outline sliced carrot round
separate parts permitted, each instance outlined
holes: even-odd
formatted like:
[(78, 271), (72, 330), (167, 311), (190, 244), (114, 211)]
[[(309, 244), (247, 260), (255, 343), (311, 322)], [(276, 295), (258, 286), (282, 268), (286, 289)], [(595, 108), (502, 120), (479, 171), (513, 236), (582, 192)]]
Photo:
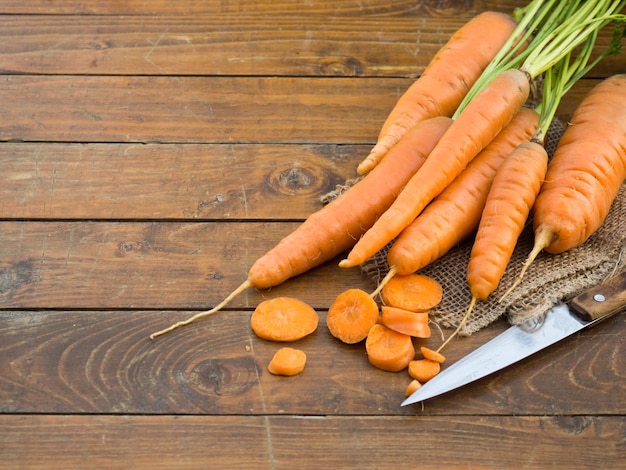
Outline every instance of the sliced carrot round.
[(408, 385), (405, 391), (405, 394), (407, 397), (411, 395), (420, 388), (421, 388), (421, 384), (418, 380), (414, 379), (408, 384)]
[(445, 362), (445, 356), (438, 352), (434, 350), (428, 348), (424, 346), (420, 346), (420, 350), (424, 358), (427, 359), (437, 362), (441, 364)]
[(289, 342), (299, 340), (315, 331), (318, 325), (319, 318), (317, 312), (310, 306), (304, 302), (291, 297), (278, 297), (276, 298), (267, 300), (260, 303), (251, 316), (251, 328), (256, 335), (263, 339), (282, 342)]
[(426, 382), (435, 376), (440, 372), (440, 363), (433, 361), (429, 359), (420, 359), (411, 361), (408, 365), (408, 372), (411, 377), (416, 380), (422, 383)]
[(437, 305), (442, 300), (442, 286), (434, 279), (424, 275), (414, 273), (406, 275), (396, 275), (391, 278), (382, 289), (381, 294), (384, 303), (389, 306), (396, 307), (415, 312), (425, 312)]
[(370, 330), (366, 340), (366, 351), (371, 364), (380, 369), (387, 371), (396, 372), (405, 369), (415, 356), (415, 349), (410, 336), (392, 330), (381, 324), (375, 324)]
[(359, 289), (348, 289), (337, 296), (330, 308), (327, 314), (326, 321), (329, 330), (332, 335), (345, 343), (350, 344), (358, 343), (367, 337), (368, 333), (373, 325), (379, 322), (379, 313), (378, 306), (375, 301), (367, 292)]
[(419, 338), (429, 338), (431, 333), (428, 322), (428, 312), (414, 312), (396, 307), (386, 306), (382, 306), (381, 309), (382, 314), (381, 319), (382, 324), (395, 331)]
[(288, 347), (283, 347), (276, 352), (268, 366), (268, 371), (273, 374), (277, 375), (290, 376), (296, 375), (303, 371), (306, 363), (306, 354), (300, 350)]

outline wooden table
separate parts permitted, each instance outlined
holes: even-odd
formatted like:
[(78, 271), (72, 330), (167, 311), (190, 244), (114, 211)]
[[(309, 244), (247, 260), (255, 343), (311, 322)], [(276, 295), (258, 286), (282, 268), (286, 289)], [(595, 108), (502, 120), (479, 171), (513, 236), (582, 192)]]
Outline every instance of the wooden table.
[[(243, 280), (251, 263), (320, 206), (319, 197), (355, 174), (356, 163), (367, 154), (389, 109), (451, 34), (469, 18), (486, 9), (511, 12), (520, 1), (334, 1), (257, 0), (209, 1), (3, 0), (0, 13), (0, 468), (300, 469), (309, 468), (615, 468), (626, 463), (626, 320), (620, 315), (506, 371), (419, 406), (400, 407), (409, 375), (379, 371), (369, 364), (362, 344), (347, 347), (329, 336), (324, 313), (337, 294), (350, 286), (370, 290), (374, 284), (357, 269), (340, 270), (334, 261), (269, 291), (250, 290), (235, 300), (226, 311), (150, 342), (148, 334), (214, 305)], [(297, 345), (310, 355), (305, 373), (292, 378), (273, 377), (265, 368), (278, 345), (254, 337), (249, 326), (251, 311), (261, 300), (282, 295), (298, 296), (320, 311), (320, 328)], [(587, 90), (605, 76), (624, 70), (624, 54), (605, 61), (571, 91), (558, 112), (566, 120)], [(454, 361), (507, 327), (504, 319), (448, 348), (449, 361)], [(437, 334), (427, 344), (441, 342)]]

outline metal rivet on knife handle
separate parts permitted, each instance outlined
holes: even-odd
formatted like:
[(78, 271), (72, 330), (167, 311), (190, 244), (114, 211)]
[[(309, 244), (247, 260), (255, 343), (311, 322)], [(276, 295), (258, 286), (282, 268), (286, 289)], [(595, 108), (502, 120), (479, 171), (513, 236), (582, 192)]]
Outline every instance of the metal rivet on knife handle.
[(574, 298), (570, 303), (570, 308), (581, 318), (588, 321), (596, 320), (600, 318), (620, 311), (626, 308), (626, 271), (624, 271), (584, 293)]

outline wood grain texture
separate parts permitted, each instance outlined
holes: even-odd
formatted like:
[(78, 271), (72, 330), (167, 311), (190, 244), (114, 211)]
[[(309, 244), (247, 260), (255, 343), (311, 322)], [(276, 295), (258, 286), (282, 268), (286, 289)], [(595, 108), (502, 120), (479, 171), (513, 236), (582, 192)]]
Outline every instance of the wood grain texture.
[[(0, 76), (0, 102), (12, 102), (0, 115), (0, 141), (188, 143), (300, 143), (373, 144), (382, 123), (398, 98), (412, 82), (408, 79), (312, 78), (305, 81), (294, 78), (276, 77), (142, 77), (68, 76)], [(571, 90), (559, 113), (569, 115), (597, 80), (584, 80)]]
[[(440, 19), (416, 14), (405, 17), (371, 16), (347, 16), (336, 22), (324, 16), (255, 16), (247, 14), (239, 16), (148, 17), (144, 16), (53, 16), (43, 25), (39, 16), (0, 16), (0, 72), (14, 74), (141, 75), (224, 75), (417, 77), (449, 37), (466, 22), (467, 18), (455, 16), (442, 23)], [(611, 56), (602, 61), (589, 75), (597, 77), (619, 72), (622, 67), (622, 58)], [(606, 27), (598, 38), (596, 51), (606, 50), (613, 29)]]
[[(250, 330), (250, 310), (222, 312), (152, 341), (147, 338), (151, 333), (194, 313), (183, 311), (6, 311), (0, 312), (0, 334), (3, 340), (0, 350), (0, 401), (3, 412), (40, 413), (265, 415), (462, 415), (620, 415), (626, 405), (626, 369), (624, 365), (626, 319), (622, 316), (612, 318), (506, 370), (421, 405), (400, 407), (409, 378), (406, 371), (392, 373), (379, 370), (369, 364), (363, 344), (345, 345), (331, 336), (325, 324), (325, 310), (320, 310), (320, 325), (315, 333), (291, 345), (303, 350), (308, 356), (306, 369), (301, 375), (288, 378), (270, 375), (266, 368), (271, 358), (281, 345), (257, 338)], [(490, 329), (456, 341), (448, 347), (447, 360), (452, 363), (507, 327), (503, 321)], [(426, 340), (415, 340), (415, 344), (435, 348), (442, 342), (438, 334)]]
[[(334, 22), (323, 16), (302, 16), (260, 17), (249, 15), (235, 16), (172, 17), (118, 16), (51, 17), (43, 26), (39, 16), (0, 16), (0, 72), (14, 74), (144, 75), (225, 75), (344, 76), (417, 77), (449, 37), (466, 22), (468, 18), (454, 17), (443, 23), (439, 19), (417, 14), (405, 17), (373, 17), (351, 16)], [(621, 65), (618, 58), (609, 57), (594, 69), (593, 76), (617, 73)], [(612, 29), (606, 28), (598, 39), (597, 50), (604, 50), (608, 44)]]
[(86, 144), (6, 143), (0, 146), (0, 218), (81, 219), (227, 220), (231, 219), (266, 220), (304, 219), (322, 207), (320, 197), (356, 175), (355, 166), (371, 149), (365, 145), (299, 145), (265, 144), (238, 145)]
[[(0, 298), (3, 308), (167, 308), (206, 309), (215, 305), (243, 281), (251, 264), (298, 226), (298, 222), (284, 223), (260, 222), (243, 223), (81, 222), (0, 222)], [(357, 269), (346, 270), (337, 267), (339, 258), (271, 290), (272, 296), (289, 293), (311, 303), (317, 308), (327, 307), (346, 285), (371, 289), (374, 284)], [(264, 294), (251, 288), (230, 305), (235, 308), (256, 305)], [(334, 286), (330, 285), (327, 280), (332, 277), (342, 280)]]
[[(334, 468), (339, 469), (395, 469), (416, 465), (419, 469), (464, 468), (549, 468), (573, 470), (595, 468), (620, 468), (626, 448), (624, 438), (626, 431), (624, 420), (619, 417), (576, 416), (572, 418), (521, 416), (410, 418), (369, 417), (245, 416), (152, 417), (14, 416), (0, 417), (0, 438), (5, 444), (0, 452), (0, 467), (13, 470), (50, 468), (50, 450), (59, 455), (58, 468), (96, 468), (101, 465), (109, 469), (145, 468), (158, 469), (234, 468), (279, 470), (302, 469)], [(474, 450), (485, 447), (491, 450), (480, 452)], [(443, 435), (446, 448), (441, 448)]]
[(481, 0), (470, 2), (463, 0), (455, 0), (442, 2), (437, 0), (398, 0), (391, 2), (387, 0), (320, 0), (313, 2), (304, 2), (297, 0), (261, 0), (251, 3), (245, 0), (221, 1), (206, 1), (184, 0), (174, 2), (165, 0), (154, 0), (147, 3), (143, 0), (113, 1), (89, 0), (33, 0), (26, 4), (17, 0), (5, 0), (0, 8), (0, 14), (42, 14), (101, 15), (109, 14), (120, 15), (165, 15), (169, 14), (190, 16), (224, 14), (235, 16), (242, 14), (253, 14), (275, 16), (299, 16), (304, 17), (313, 15), (326, 17), (355, 15), (367, 17), (373, 15), (389, 16), (422, 15), (448, 16), (459, 15), (473, 15), (480, 11), (489, 10), (509, 12), (525, 3), (517, 0)]

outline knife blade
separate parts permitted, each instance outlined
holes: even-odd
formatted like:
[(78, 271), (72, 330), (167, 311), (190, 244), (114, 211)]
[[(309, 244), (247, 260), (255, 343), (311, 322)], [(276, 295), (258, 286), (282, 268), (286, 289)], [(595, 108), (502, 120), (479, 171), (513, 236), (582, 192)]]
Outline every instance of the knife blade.
[(582, 330), (590, 327), (626, 309), (626, 270), (617, 275), (575, 297), (567, 303), (561, 302), (549, 310), (540, 322), (531, 322), (513, 326), (445, 369), (402, 402), (402, 407), (432, 398), (458, 388), (503, 369), (537, 352)]

